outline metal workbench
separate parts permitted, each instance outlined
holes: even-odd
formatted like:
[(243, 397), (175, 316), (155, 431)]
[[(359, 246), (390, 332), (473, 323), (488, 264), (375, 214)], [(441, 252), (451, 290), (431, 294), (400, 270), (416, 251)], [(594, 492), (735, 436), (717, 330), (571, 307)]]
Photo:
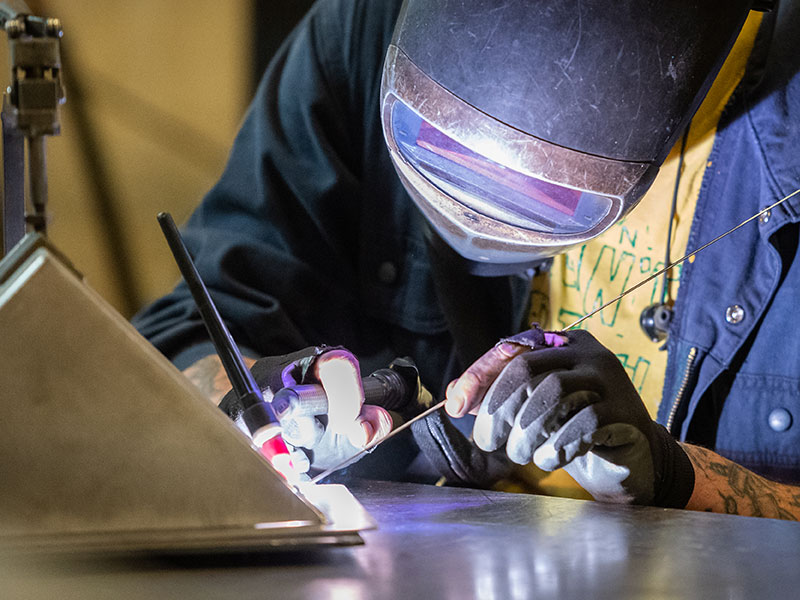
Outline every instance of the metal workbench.
[(790, 599), (800, 595), (800, 523), (641, 507), (623, 507), (576, 500), (382, 482), (363, 482), (349, 487), (379, 524), (378, 530), (363, 532), (365, 545), (290, 552), (176, 556), (89, 556), (8, 558), (0, 564), (1, 597), (12, 599), (43, 598), (172, 598), (291, 599), (304, 598), (340, 600), (444, 598), (448, 599), (483, 598), (491, 600), (526, 598), (583, 599)]

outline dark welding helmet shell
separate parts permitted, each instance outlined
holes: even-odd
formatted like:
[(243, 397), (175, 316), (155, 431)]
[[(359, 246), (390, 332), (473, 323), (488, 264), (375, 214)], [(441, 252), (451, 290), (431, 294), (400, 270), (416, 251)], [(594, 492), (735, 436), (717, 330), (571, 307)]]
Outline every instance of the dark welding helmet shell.
[(704, 97), (737, 36), (753, 3), (745, 0), (662, 0), (658, 2), (590, 0), (512, 0), (501, 3), (485, 0), (405, 0), (385, 62), (381, 93), (381, 116), (385, 136), (396, 170), (416, 204), (442, 238), (465, 258), (483, 263), (521, 264), (552, 256), (602, 233), (634, 207), (651, 184), (660, 166)]

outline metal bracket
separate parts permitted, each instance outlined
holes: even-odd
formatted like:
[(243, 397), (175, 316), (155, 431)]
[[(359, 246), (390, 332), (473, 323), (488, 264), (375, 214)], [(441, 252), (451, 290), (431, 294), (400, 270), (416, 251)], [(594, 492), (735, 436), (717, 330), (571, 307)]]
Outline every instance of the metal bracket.
[[(3, 222), (2, 250), (4, 254), (17, 243), (28, 227), (42, 234), (46, 233), (47, 176), (46, 171), (45, 136), (60, 134), (60, 106), (66, 100), (61, 75), (60, 39), (62, 35), (61, 25), (58, 19), (44, 18), (22, 14), (4, 20), (0, 19), (9, 38), (12, 82), (5, 95), (2, 109), (4, 194), (0, 216)], [(23, 140), (27, 140), (28, 174), (28, 190), (32, 212), (25, 216), (25, 157)]]

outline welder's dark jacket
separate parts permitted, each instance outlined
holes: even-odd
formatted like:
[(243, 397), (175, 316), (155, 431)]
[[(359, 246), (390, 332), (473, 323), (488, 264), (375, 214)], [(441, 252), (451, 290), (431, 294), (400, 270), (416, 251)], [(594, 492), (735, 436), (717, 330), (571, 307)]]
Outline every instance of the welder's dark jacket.
[[(382, 136), (379, 114), (379, 93), (383, 56), (391, 37), (401, 0), (325, 0), (318, 2), (272, 60), (237, 137), (225, 172), (191, 217), (182, 232), (234, 338), (253, 356), (274, 355), (320, 343), (345, 345), (361, 359), (364, 373), (383, 366), (396, 356), (412, 356), (420, 366), (423, 382), (436, 395), (467, 364), (504, 336), (522, 329), (530, 282), (522, 277), (478, 278), (432, 262), (425, 242), (424, 224), (394, 172)], [(798, 230), (800, 195), (704, 251), (684, 269), (670, 338), (668, 368), (659, 420), (681, 439), (700, 442), (741, 463), (766, 473), (800, 481), (800, 337), (796, 323), (800, 293)], [(800, 28), (778, 27), (770, 46), (762, 30), (749, 71), (722, 118), (700, 194), (689, 244), (690, 251), (800, 186), (800, 60), (793, 43)], [(211, 351), (203, 325), (183, 284), (172, 293), (153, 304), (134, 320), (140, 331), (181, 368)]]

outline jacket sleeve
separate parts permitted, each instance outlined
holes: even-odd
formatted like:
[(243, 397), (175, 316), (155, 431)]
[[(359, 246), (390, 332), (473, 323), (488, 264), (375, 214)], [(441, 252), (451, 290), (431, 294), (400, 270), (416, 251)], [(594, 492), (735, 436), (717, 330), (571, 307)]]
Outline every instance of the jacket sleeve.
[[(361, 176), (365, 120), (377, 117), (377, 107), (367, 106), (367, 98), (376, 97), (383, 57), (397, 10), (367, 10), (368, 1), (325, 0), (318, 2), (281, 47), (267, 69), (235, 141), (223, 174), (181, 231), (201, 275), (237, 343), (251, 355), (272, 355), (319, 343), (346, 344), (355, 327), (358, 298), (357, 248), (362, 196)], [(181, 369), (212, 351), (205, 329), (184, 283), (142, 311), (133, 321), (142, 334)]]

